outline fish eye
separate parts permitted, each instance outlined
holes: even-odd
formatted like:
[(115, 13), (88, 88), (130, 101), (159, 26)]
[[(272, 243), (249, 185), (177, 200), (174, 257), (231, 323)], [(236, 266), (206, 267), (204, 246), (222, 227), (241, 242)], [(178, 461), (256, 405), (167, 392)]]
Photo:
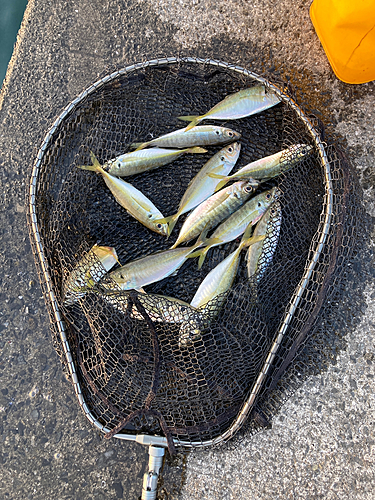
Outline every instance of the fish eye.
[(266, 196), (267, 199), (270, 199), (271, 198), (271, 194), (269, 192)]
[(234, 135), (232, 131), (228, 131), (229, 138), (230, 137), (232, 137)]
[(247, 193), (251, 193), (253, 188), (251, 187), (253, 186), (245, 186), (244, 191)]
[(230, 153), (233, 152), (233, 148), (231, 147), (229, 148), (228, 149), (229, 154)]
[(160, 228), (162, 227), (162, 224), (158, 223), (160, 224), (157, 224), (157, 227)]

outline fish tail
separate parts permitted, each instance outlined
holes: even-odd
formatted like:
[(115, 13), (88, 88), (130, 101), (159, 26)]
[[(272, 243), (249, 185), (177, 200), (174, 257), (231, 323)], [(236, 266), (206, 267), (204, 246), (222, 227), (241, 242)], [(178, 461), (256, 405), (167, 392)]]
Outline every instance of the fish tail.
[(170, 220), (168, 224), (168, 237), (169, 237), (173, 230), (175, 225), (176, 224), (180, 214), (176, 213), (176, 214), (172, 216), (169, 218)]
[(206, 153), (207, 151), (207, 150), (201, 147), (197, 146), (189, 148), (188, 147), (187, 152), (194, 154), (197, 153)]
[(181, 214), (177, 213), (160, 219), (157, 219), (153, 222), (163, 224), (168, 224), (167, 236), (169, 237), (180, 215)]
[(265, 235), (259, 235), (246, 239), (248, 240), (244, 239), (241, 243), (240, 245), (243, 249), (243, 247), (248, 247), (265, 239)]
[[(218, 183), (215, 189), (215, 192), (219, 191), (221, 189), (230, 181), (231, 177), (229, 176), (221, 176), (222, 180)], [(212, 177), (215, 175), (216, 178), (219, 178), (219, 175), (216, 174), (213, 174), (209, 176), (213, 176)]]
[(92, 165), (79, 165), (78, 168), (85, 170), (93, 171), (97, 171), (99, 170), (98, 167), (101, 168), (101, 166), (98, 160), (92, 151), (90, 151), (90, 156), (92, 163)]
[(178, 119), (185, 121), (190, 121), (189, 125), (186, 127), (185, 131), (187, 131), (189, 130), (198, 124), (203, 118), (203, 116), (193, 115), (189, 116), (179, 116)]
[(198, 264), (198, 269), (201, 269), (202, 266), (206, 257), (208, 251), (211, 247), (211, 245), (197, 250), (188, 255), (187, 259), (188, 258), (192, 258), (199, 257)]
[(85, 170), (91, 171), (95, 171), (97, 170), (95, 166), (91, 165), (79, 165), (78, 168)]
[(137, 142), (130, 144), (130, 148), (133, 149), (134, 149), (134, 151), (142, 150), (143, 149), (150, 145), (150, 142)]
[(208, 252), (212, 245), (209, 245), (201, 250), (198, 261), (198, 270), (202, 268), (204, 262)]
[(209, 248), (214, 245), (221, 244), (222, 240), (218, 238), (207, 238), (207, 234), (210, 228), (209, 223), (199, 237), (196, 243), (193, 245), (192, 250), (199, 247), (204, 246), (205, 248), (194, 252), (189, 254), (189, 258), (195, 257), (199, 257), (198, 268), (199, 270), (202, 266)]
[(247, 226), (242, 236), (239, 247), (243, 248), (247, 246), (251, 246), (249, 245), (248, 244), (252, 238), (250, 237), (252, 233), (253, 229), (251, 221)]

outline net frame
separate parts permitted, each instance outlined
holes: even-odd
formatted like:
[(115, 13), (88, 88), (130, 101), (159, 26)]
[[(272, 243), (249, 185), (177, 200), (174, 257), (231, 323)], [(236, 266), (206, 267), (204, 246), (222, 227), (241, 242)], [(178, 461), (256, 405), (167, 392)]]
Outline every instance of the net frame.
[[(308, 291), (308, 284), (331, 233), (331, 229), (334, 199), (331, 170), (325, 143), (321, 139), (313, 124), (298, 105), (279, 87), (271, 83), (266, 79), (242, 67), (211, 59), (166, 57), (131, 65), (116, 71), (100, 79), (85, 90), (64, 109), (47, 133), (35, 159), (30, 181), (28, 197), (28, 215), (31, 241), (39, 271), (41, 283), (53, 326), (58, 332), (61, 341), (56, 350), (62, 349), (62, 353), (66, 360), (67, 369), (80, 405), (86, 417), (94, 426), (107, 435), (112, 435), (113, 429), (109, 429), (100, 423), (93, 415), (85, 401), (70, 347), (66, 336), (64, 325), (54, 291), (48, 264), (39, 232), (37, 214), (35, 210), (39, 169), (45, 153), (56, 130), (64, 120), (84, 99), (107, 83), (122, 75), (129, 75), (142, 69), (165, 65), (192, 63), (221, 68), (241, 74), (263, 84), (278, 95), (304, 123), (317, 149), (324, 172), (324, 192), (323, 209), (319, 231), (319, 237), (313, 240), (310, 247), (309, 257), (303, 276), (294, 292), (266, 360), (240, 412), (227, 430), (215, 439), (199, 440), (192, 442), (173, 437), (174, 445), (190, 448), (198, 448), (219, 444), (230, 439), (241, 427), (251, 411), (285, 335), (304, 296)], [(171, 446), (169, 438), (140, 434), (136, 435), (118, 432), (114, 434), (115, 438), (162, 446)]]

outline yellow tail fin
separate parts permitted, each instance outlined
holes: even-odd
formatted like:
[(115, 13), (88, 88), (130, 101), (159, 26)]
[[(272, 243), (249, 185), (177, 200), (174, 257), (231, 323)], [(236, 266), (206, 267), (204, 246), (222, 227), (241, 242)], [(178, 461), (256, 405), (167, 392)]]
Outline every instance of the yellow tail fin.
[(186, 127), (185, 131), (187, 131), (189, 130), (198, 124), (203, 118), (204, 117), (195, 115), (197, 116), (192, 115), (194, 116), (179, 116), (178, 119), (185, 121), (190, 121), (191, 123)]
[(101, 167), (101, 166), (98, 160), (92, 151), (90, 151), (90, 158), (92, 162), (92, 165), (79, 165), (78, 168), (85, 170), (94, 171), (98, 171), (98, 166)]

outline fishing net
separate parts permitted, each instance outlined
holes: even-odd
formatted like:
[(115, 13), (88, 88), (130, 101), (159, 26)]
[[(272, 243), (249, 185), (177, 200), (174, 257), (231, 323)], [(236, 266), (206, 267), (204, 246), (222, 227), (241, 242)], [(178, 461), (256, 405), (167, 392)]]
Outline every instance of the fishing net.
[[(289, 364), (300, 351), (320, 315), (327, 294), (340, 287), (356, 234), (356, 187), (351, 171), (336, 150), (322, 142), (312, 119), (308, 119), (282, 89), (245, 70), (213, 61), (167, 59), (144, 63), (118, 71), (102, 79), (88, 89), (65, 109), (46, 136), (35, 163), (31, 179), (29, 196), (31, 239), (50, 316), (54, 345), (72, 379), (80, 403), (87, 417), (109, 437), (142, 433), (165, 436), (172, 453), (175, 445), (194, 447), (214, 444), (229, 439), (247, 419), (266, 424), (274, 408), (266, 400)], [(226, 296), (214, 299), (208, 306), (206, 315), (197, 316), (187, 308), (181, 323), (181, 310), (169, 296), (189, 303), (208, 272), (239, 246), (239, 240), (211, 248), (201, 269), (197, 267), (197, 259), (188, 259), (177, 274), (147, 286), (147, 293), (101, 290), (102, 266), (89, 253), (94, 244), (114, 247), (121, 264), (171, 247), (186, 216), (180, 218), (170, 239), (149, 230), (132, 217), (117, 203), (100, 175), (76, 167), (90, 162), (90, 151), (102, 163), (128, 151), (131, 143), (150, 140), (184, 126), (177, 116), (204, 113), (227, 95), (260, 82), (282, 98), (279, 104), (259, 114), (231, 122), (205, 122), (227, 126), (241, 133), (241, 154), (235, 169), (296, 144), (308, 144), (314, 151), (294, 167), (261, 186), (261, 190), (278, 186), (282, 217), (280, 235), (271, 263), (261, 277), (248, 278), (244, 251), (234, 285)], [(125, 179), (149, 197), (164, 215), (174, 214), (189, 183), (202, 166), (221, 146), (213, 146), (203, 155), (185, 155), (169, 165)], [(84, 269), (90, 265), (97, 284), (69, 302), (65, 298), (67, 282), (78, 265)], [(184, 343), (183, 331), (193, 339)]]

